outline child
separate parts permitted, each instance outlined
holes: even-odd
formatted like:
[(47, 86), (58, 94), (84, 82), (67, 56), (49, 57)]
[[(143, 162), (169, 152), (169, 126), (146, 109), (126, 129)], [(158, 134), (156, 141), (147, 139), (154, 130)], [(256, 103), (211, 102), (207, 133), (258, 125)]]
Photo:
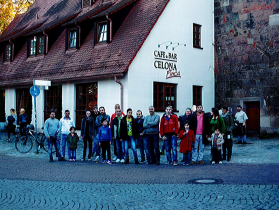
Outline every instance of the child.
[(103, 161), (102, 159), (101, 163), (105, 163), (106, 161), (106, 153), (107, 151), (107, 155), (108, 161), (107, 162), (108, 164), (112, 164), (111, 159), (111, 155), (110, 146), (112, 142), (112, 139), (111, 130), (108, 126), (108, 123), (106, 119), (102, 119), (101, 121), (102, 127), (99, 128), (99, 133), (98, 138), (99, 146), (103, 147), (102, 148), (102, 155)]
[(79, 141), (79, 137), (78, 137), (77, 133), (75, 133), (76, 130), (74, 126), (71, 126), (69, 130), (70, 130), (70, 132), (67, 136), (66, 140), (68, 143), (68, 152), (69, 160), (70, 162), (75, 161), (76, 161), (76, 156), (77, 142)]
[(17, 139), (17, 136), (15, 132), (15, 130), (17, 122), (17, 115), (15, 109), (11, 108), (13, 109), (10, 109), (10, 114), (11, 115), (7, 116), (6, 122), (7, 122), (8, 133), (8, 137), (7, 142), (10, 142), (10, 136), (11, 132)]
[(184, 164), (182, 164), (188, 166), (190, 165), (191, 157), (191, 152), (192, 148), (191, 147), (191, 143), (195, 141), (195, 136), (193, 131), (189, 129), (189, 122), (186, 121), (184, 125), (184, 129), (180, 131), (179, 136), (179, 137), (181, 140), (180, 148), (179, 152), (182, 153), (183, 153)]
[(218, 127), (216, 127), (214, 132), (210, 138), (208, 140), (212, 142), (212, 147), (211, 151), (212, 157), (212, 164), (215, 164), (215, 162), (222, 164), (221, 153), (221, 147), (224, 142), (224, 140), (222, 134), (220, 134), (220, 131)]

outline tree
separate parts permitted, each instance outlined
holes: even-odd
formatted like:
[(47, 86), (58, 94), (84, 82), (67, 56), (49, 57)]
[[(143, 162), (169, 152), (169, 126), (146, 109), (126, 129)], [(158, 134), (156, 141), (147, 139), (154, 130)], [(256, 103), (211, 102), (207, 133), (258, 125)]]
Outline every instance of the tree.
[(36, 0), (0, 0), (0, 36), (3, 32), (12, 21), (15, 17), (16, 15), (25, 13), (28, 9), (34, 2)]

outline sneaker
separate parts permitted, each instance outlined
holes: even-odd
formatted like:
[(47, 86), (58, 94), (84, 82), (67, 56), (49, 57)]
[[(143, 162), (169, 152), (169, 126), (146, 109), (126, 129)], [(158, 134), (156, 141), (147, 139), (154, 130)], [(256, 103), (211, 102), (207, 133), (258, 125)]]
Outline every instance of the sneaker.
[(111, 160), (108, 160), (107, 162), (108, 164), (112, 164)]
[(91, 161), (91, 158), (89, 158), (88, 161)]
[(123, 159), (122, 158), (120, 162), (123, 163), (126, 161)]
[(117, 158), (115, 162), (117, 163), (120, 163), (121, 160), (118, 158), (118, 160)]
[(183, 166), (186, 166), (185, 162), (184, 164), (183, 162)]
[(174, 161), (173, 165), (176, 166), (178, 165), (178, 162), (176, 161)]
[(107, 162), (105, 161), (107, 160), (102, 160), (101, 162), (102, 164)]
[(116, 161), (117, 159), (117, 157), (116, 156), (111, 160)]
[(49, 161), (49, 162), (53, 162), (53, 158), (51, 157)]
[(212, 161), (212, 164), (215, 164), (215, 161)]
[(63, 157), (62, 156), (59, 160), (58, 158), (58, 161), (65, 161), (67, 160)]
[(191, 160), (190, 165), (193, 165), (197, 163), (193, 161), (192, 161)]
[(164, 155), (164, 151), (160, 151), (160, 155)]
[(84, 161), (84, 159), (81, 159), (81, 161)]
[(69, 162), (72, 162), (74, 160), (70, 159), (69, 158)]
[(222, 161), (219, 161), (219, 164), (222, 164)]
[(99, 161), (100, 157), (101, 156), (96, 156), (95, 161), (94, 159), (95, 162)]
[(145, 161), (145, 159), (141, 159), (140, 162), (140, 163), (144, 163)]
[(186, 162), (186, 166), (189, 166), (188, 162), (187, 164)]
[(169, 165), (173, 163), (169, 162), (168, 160), (165, 164), (165, 165)]
[(205, 164), (203, 160), (202, 160), (198, 162), (200, 163), (198, 164)]
[(10, 139), (7, 139), (7, 142), (10, 142)]
[(73, 159), (73, 162), (77, 161), (75, 160), (77, 159)]

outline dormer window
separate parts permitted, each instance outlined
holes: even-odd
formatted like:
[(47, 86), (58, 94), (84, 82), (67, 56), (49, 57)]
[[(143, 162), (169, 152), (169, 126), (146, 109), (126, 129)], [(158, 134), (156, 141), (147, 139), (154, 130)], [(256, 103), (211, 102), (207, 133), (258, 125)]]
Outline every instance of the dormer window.
[(74, 30), (69, 30), (68, 33), (69, 33), (68, 36), (68, 49), (72, 48), (76, 48), (77, 34), (77, 33), (76, 29), (72, 29)]
[(81, 0), (82, 2), (82, 8), (86, 7), (91, 6), (94, 1), (95, 0)]
[(29, 40), (29, 56), (33, 56), (40, 55), (45, 53), (45, 37), (43, 36), (37, 36), (39, 37), (34, 36), (33, 39)]
[(100, 43), (107, 42), (107, 22), (102, 22), (97, 24), (99, 25), (97, 26), (98, 30), (97, 32), (98, 36), (97, 39), (99, 44)]
[(5, 47), (5, 54), (4, 61), (11, 61), (12, 57), (12, 45), (11, 44), (7, 44)]

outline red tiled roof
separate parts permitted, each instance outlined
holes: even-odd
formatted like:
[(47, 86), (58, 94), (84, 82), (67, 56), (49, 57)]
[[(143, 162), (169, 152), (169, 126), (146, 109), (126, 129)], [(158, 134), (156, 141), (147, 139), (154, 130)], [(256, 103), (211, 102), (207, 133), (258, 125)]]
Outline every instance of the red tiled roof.
[[(36, 57), (35, 59), (27, 58), (27, 44), (24, 45), (13, 61), (9, 64), (0, 63), (0, 70), (3, 76), (0, 80), (0, 86), (13, 86), (26, 84), (31, 85), (33, 79), (44, 79), (56, 82), (72, 80), (80, 81), (80, 80), (96, 78), (107, 76), (120, 75), (125, 73), (134, 58), (152, 29), (167, 4), (170, 0), (137, 0), (126, 18), (114, 36), (112, 42), (105, 45), (94, 46), (94, 31), (92, 25), (92, 29), (78, 50), (65, 52), (65, 29), (55, 43), (49, 50), (48, 54), (43, 57)], [(122, 2), (123, 7), (126, 3), (133, 2), (128, 0), (117, 0), (111, 8)]]

